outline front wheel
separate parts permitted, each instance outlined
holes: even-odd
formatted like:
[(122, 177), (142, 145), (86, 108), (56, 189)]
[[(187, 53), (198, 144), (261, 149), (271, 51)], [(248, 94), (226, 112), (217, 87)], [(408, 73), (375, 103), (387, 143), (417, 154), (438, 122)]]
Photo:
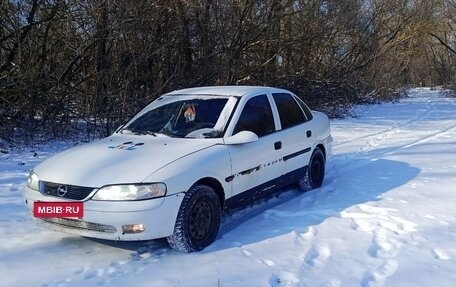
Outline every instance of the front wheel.
[(199, 251), (214, 242), (217, 236), (221, 219), (221, 207), (219, 199), (214, 190), (208, 186), (200, 185), (195, 185), (186, 193), (178, 213), (173, 234), (167, 238), (169, 244), (172, 248), (182, 252), (189, 253)]
[(323, 152), (320, 148), (316, 147), (313, 152), (310, 159), (305, 176), (300, 180), (299, 180), (298, 184), (301, 189), (306, 191), (309, 190), (321, 187), (324, 179), (325, 169), (325, 157)]

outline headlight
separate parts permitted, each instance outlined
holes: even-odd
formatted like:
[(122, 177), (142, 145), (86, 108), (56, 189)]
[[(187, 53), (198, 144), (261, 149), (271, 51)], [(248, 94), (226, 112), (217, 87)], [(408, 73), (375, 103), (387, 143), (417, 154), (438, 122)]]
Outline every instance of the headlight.
[(40, 183), (39, 182), (39, 178), (35, 172), (31, 171), (27, 179), (27, 187), (34, 190), (39, 191), (39, 187)]
[(139, 184), (117, 185), (106, 186), (99, 189), (92, 198), (94, 200), (119, 201), (128, 200), (141, 200), (154, 198), (164, 196), (166, 195), (166, 185), (163, 183), (152, 183), (150, 184)]

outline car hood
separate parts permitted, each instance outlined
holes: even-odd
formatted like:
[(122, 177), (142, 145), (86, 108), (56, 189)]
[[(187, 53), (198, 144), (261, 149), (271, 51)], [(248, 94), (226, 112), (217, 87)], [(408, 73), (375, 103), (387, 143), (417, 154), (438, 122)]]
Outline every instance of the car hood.
[(51, 182), (90, 187), (100, 187), (108, 184), (131, 183), (141, 182), (150, 175), (159, 169), (187, 155), (220, 143), (222, 139), (204, 139), (172, 138), (161, 135), (126, 135), (116, 134), (101, 140), (75, 147), (51, 157), (40, 164), (34, 170), (41, 180)]

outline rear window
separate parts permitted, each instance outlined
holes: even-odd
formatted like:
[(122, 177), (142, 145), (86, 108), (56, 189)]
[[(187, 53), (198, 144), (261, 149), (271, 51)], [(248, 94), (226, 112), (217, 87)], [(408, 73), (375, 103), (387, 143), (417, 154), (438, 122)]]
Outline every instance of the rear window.
[(294, 97), (300, 106), (301, 108), (304, 112), (306, 116), (308, 121), (311, 120), (312, 120), (313, 116), (311, 111), (309, 107), (298, 97), (294, 96), (296, 97)]

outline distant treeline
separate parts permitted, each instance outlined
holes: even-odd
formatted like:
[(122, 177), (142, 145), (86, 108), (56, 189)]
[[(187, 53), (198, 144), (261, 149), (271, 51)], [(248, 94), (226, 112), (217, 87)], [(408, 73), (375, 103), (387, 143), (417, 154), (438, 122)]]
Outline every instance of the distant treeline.
[(2, 0), (0, 4), (0, 143), (16, 145), (83, 134), (89, 139), (102, 135), (107, 135), (146, 104), (164, 92), (186, 87), (213, 85), (263, 85), (283, 87), (291, 90), (304, 99), (312, 108), (324, 110), (333, 117), (344, 116), (352, 104), (394, 99), (402, 89), (411, 86), (454, 85), (455, 81), (455, 32), (456, 0), (175, 0)]

